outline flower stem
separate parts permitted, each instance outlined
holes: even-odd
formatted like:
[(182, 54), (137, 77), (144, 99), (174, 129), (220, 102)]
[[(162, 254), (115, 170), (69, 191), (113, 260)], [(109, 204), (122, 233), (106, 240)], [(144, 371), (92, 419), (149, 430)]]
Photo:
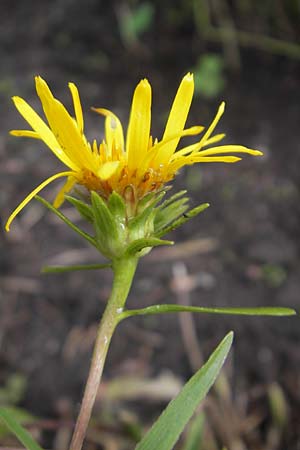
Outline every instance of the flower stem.
[(70, 450), (81, 450), (96, 397), (100, 382), (107, 353), (112, 336), (116, 326), (121, 318), (121, 313), (125, 304), (132, 282), (135, 272), (138, 260), (139, 259), (135, 257), (126, 258), (113, 261), (114, 280), (111, 294), (104, 312), (99, 326), (95, 344), (89, 373), (79, 414), (71, 441)]

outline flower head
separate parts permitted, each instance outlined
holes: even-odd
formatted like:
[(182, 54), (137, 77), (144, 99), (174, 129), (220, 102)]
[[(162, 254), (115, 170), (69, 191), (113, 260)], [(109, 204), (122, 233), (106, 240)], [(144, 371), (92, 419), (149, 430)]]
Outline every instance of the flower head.
[[(37, 93), (40, 99), (48, 124), (45, 123), (26, 101), (19, 97), (13, 97), (14, 104), (20, 113), (29, 124), (33, 130), (12, 130), (11, 135), (41, 139), (69, 170), (54, 174), (33, 190), (13, 212), (6, 223), (7, 232), (11, 223), (28, 202), (46, 186), (58, 178), (65, 177), (66, 181), (54, 201), (54, 207), (60, 207), (66, 194), (76, 185), (82, 185), (89, 191), (95, 191), (106, 200), (113, 191), (126, 198), (130, 194), (131, 199), (136, 205), (147, 193), (159, 191), (163, 185), (172, 179), (181, 167), (200, 162), (215, 162), (234, 163), (242, 158), (233, 155), (243, 153), (254, 155), (262, 155), (260, 151), (237, 145), (214, 146), (207, 149), (208, 145), (215, 144), (223, 138), (224, 134), (213, 134), (216, 126), (224, 111), (225, 103), (221, 104), (215, 117), (207, 129), (201, 126), (185, 127), (194, 91), (193, 75), (188, 73), (182, 80), (174, 100), (163, 135), (161, 140), (153, 139), (150, 133), (151, 121), (151, 105), (152, 93), (150, 83), (145, 79), (140, 81), (134, 92), (127, 134), (125, 140), (121, 123), (117, 116), (109, 110), (101, 108), (92, 108), (97, 113), (105, 116), (105, 138), (100, 144), (95, 140), (89, 144), (84, 134), (84, 121), (78, 89), (73, 83), (69, 83), (74, 106), (75, 118), (70, 115), (62, 103), (54, 97), (45, 81), (39, 76), (35, 78)], [(203, 133), (196, 143), (177, 150), (180, 139), (185, 136), (196, 135)]]

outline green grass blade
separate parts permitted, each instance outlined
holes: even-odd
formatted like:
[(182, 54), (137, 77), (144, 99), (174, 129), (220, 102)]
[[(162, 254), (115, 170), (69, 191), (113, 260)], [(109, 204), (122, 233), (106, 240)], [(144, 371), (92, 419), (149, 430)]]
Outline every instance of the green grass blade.
[(234, 334), (230, 331), (215, 350), (206, 363), (186, 384), (176, 398), (172, 400), (152, 427), (136, 447), (135, 450), (172, 450), (184, 428), (199, 404), (204, 398), (215, 381), (221, 369), (230, 349)]
[(4, 408), (0, 408), (0, 419), (2, 419), (10, 430), (16, 437), (24, 446), (28, 450), (44, 450), (39, 445), (32, 437), (25, 428), (22, 427), (19, 423), (15, 421), (13, 413), (8, 410)]
[(161, 304), (139, 309), (131, 310), (125, 310), (120, 317), (120, 321), (128, 317), (139, 315), (149, 315), (179, 312), (205, 313), (214, 314), (239, 315), (256, 316), (288, 316), (295, 315), (296, 311), (292, 308), (278, 307), (255, 307), (251, 308), (229, 307), (205, 307), (185, 306), (170, 304)]

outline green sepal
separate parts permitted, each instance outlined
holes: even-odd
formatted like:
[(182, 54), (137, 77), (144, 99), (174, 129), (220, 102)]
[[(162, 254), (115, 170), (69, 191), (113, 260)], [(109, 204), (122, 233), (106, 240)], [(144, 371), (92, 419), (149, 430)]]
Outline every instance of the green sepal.
[(203, 307), (187, 306), (172, 304), (161, 304), (159, 305), (155, 305), (144, 308), (132, 310), (124, 310), (120, 316), (120, 320), (130, 317), (140, 315), (149, 315), (184, 312), (212, 314), (235, 315), (258, 316), (291, 316), (296, 314), (296, 311), (290, 308), (282, 307), (255, 307), (251, 308), (229, 307)]
[[(147, 238), (144, 238), (138, 239), (129, 244), (126, 249), (125, 255), (128, 256), (132, 256), (144, 249), (149, 249), (149, 250), (153, 247), (164, 245), (173, 245), (174, 243), (173, 241), (163, 240), (157, 238), (151, 237)], [(138, 256), (142, 256), (144, 255), (140, 255)]]
[(101, 239), (104, 236), (111, 236), (111, 238), (116, 239), (118, 238), (118, 233), (114, 218), (111, 213), (107, 205), (103, 200), (96, 192), (92, 191), (91, 193), (92, 211), (93, 209), (94, 221), (97, 240), (100, 236)]
[(117, 221), (102, 198), (95, 192), (91, 192), (91, 196), (92, 208), (94, 216), (94, 226), (96, 234), (96, 241), (101, 252), (110, 259), (117, 257), (123, 252), (124, 242), (124, 228), (122, 224)]
[[(141, 213), (144, 209), (148, 207), (150, 203), (152, 203), (153, 200), (157, 199), (159, 193), (159, 200), (160, 200), (165, 196), (167, 191), (164, 189), (158, 193), (156, 192), (152, 192), (148, 194), (145, 195), (139, 202), (137, 206), (137, 215)], [(157, 202), (154, 203), (157, 204)]]
[(157, 211), (154, 222), (154, 226), (155, 232), (159, 232), (168, 225), (176, 220), (176, 219), (187, 211), (189, 207), (187, 203), (188, 203), (189, 199), (187, 197), (183, 197), (176, 200), (171, 203), (165, 207)]
[(97, 247), (97, 243), (95, 239), (87, 233), (82, 230), (78, 227), (72, 222), (62, 213), (52, 205), (43, 198), (37, 195), (34, 197), (41, 203), (45, 206), (57, 216), (64, 222), (74, 231), (94, 246)]
[(114, 191), (109, 197), (107, 204), (108, 207), (113, 217), (120, 222), (125, 224), (126, 218), (126, 208), (124, 200), (118, 193)]
[(160, 205), (159, 205), (158, 209), (162, 209), (165, 208), (176, 200), (180, 199), (179, 198), (184, 196), (187, 192), (187, 190), (180, 190), (167, 199)]
[(82, 217), (82, 218), (87, 220), (88, 222), (93, 223), (94, 217), (92, 209), (89, 205), (84, 202), (73, 197), (68, 195), (65, 195), (65, 199), (75, 207)]
[(149, 201), (147, 206), (138, 215), (131, 219), (128, 223), (128, 227), (131, 239), (136, 239), (146, 235), (153, 233), (153, 226), (154, 218), (156, 213), (155, 209), (155, 205), (162, 199), (166, 192), (162, 192), (154, 197)]
[(163, 235), (172, 231), (176, 229), (200, 213), (207, 209), (210, 205), (209, 203), (205, 203), (200, 205), (185, 213), (180, 217), (172, 223), (154, 234), (158, 237), (164, 236)]

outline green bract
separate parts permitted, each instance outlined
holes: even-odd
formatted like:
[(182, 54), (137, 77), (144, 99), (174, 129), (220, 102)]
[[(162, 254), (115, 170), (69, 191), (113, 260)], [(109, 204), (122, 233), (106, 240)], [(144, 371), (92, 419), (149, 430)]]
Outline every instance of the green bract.
[(112, 261), (128, 256), (134, 256), (141, 257), (148, 253), (153, 247), (163, 245), (172, 245), (173, 241), (160, 239), (166, 234), (206, 209), (210, 205), (205, 203), (189, 211), (188, 199), (185, 195), (187, 191), (180, 191), (163, 202), (161, 202), (167, 191), (163, 191), (157, 194), (149, 194), (140, 201), (134, 215), (132, 215), (130, 202), (126, 202), (118, 193), (113, 192), (106, 202), (97, 192), (91, 192), (90, 203), (67, 195), (65, 199), (73, 205), (84, 219), (93, 225), (94, 235), (88, 234), (76, 226), (59, 211), (39, 196), (37, 199), (50, 209), (68, 225), (96, 247), (105, 257)]

